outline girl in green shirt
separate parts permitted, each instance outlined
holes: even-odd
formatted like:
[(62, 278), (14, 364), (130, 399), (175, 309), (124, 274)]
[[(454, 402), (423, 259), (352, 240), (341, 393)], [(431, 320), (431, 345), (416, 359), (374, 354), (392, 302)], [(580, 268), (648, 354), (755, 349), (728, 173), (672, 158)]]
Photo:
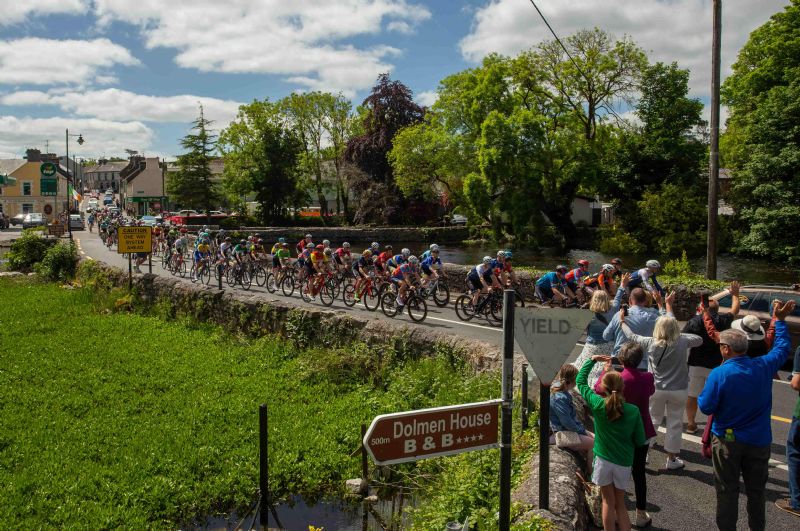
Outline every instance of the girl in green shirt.
[(624, 385), (621, 375), (614, 371), (608, 372), (603, 375), (601, 383), (606, 395), (606, 399), (593, 392), (588, 385), (588, 376), (596, 362), (610, 362), (610, 356), (596, 355), (584, 363), (576, 380), (578, 389), (592, 411), (595, 426), (594, 463), (593, 480), (601, 489), (603, 503), (602, 510), (603, 526), (605, 531), (614, 531), (618, 525), (620, 531), (630, 531), (631, 525), (625, 502), (626, 490), (630, 478), (635, 446), (643, 446), (646, 440), (640, 412), (636, 406), (626, 403), (623, 395)]

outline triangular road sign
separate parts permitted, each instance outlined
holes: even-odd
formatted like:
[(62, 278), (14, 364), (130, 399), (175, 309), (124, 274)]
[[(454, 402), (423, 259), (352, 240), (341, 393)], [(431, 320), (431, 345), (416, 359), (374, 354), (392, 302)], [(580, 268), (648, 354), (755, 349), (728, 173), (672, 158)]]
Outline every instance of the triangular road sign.
[(591, 311), (575, 309), (516, 307), (514, 311), (514, 334), (517, 344), (524, 354), (542, 384), (550, 384), (569, 357), (579, 339), (594, 315)]

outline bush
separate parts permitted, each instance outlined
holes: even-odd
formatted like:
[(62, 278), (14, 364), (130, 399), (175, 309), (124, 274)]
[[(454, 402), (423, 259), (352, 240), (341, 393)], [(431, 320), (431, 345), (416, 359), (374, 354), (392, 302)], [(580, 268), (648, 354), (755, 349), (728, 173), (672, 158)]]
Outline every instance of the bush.
[(14, 242), (8, 255), (8, 261), (10, 269), (24, 272), (28, 272), (32, 270), (34, 265), (43, 259), (48, 248), (48, 244), (38, 233), (33, 230), (28, 229), (23, 231), (21, 237)]
[(615, 224), (600, 227), (600, 251), (605, 254), (614, 255), (634, 255), (643, 253), (645, 249), (643, 245), (633, 236), (624, 230), (620, 225)]
[(75, 276), (78, 259), (76, 245), (71, 242), (60, 242), (48, 249), (40, 263), (35, 266), (36, 272), (51, 281), (62, 281), (70, 279)]
[(669, 260), (666, 264), (663, 271), (664, 275), (673, 276), (687, 276), (692, 275), (691, 269), (685, 249), (682, 253), (681, 258), (677, 259)]

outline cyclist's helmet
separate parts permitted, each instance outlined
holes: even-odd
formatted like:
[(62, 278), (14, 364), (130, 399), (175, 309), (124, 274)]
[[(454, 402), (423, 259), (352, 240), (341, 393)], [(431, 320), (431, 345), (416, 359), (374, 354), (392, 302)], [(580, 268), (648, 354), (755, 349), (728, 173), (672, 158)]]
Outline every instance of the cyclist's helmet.
[(378, 242), (372, 242), (370, 248), (371, 250), (375, 251), (379, 250), (379, 246), (380, 247)]
[(602, 267), (602, 271), (606, 273), (608, 273), (613, 272), (615, 268), (614, 267), (612, 264), (604, 264)]
[(286, 243), (286, 241), (284, 237), (280, 237), (278, 241), (278, 243), (282, 244)]
[(209, 229), (207, 225), (204, 225), (202, 228), (201, 232), (207, 232)]
[(589, 262), (586, 260), (580, 260), (577, 262), (579, 266), (584, 267), (589, 267)]
[(614, 258), (611, 260), (611, 264), (616, 265), (622, 265), (622, 260), (619, 258)]
[(483, 260), (483, 263), (488, 265), (489, 264), (492, 262), (492, 258), (489, 256), (484, 256), (482, 262)]
[(202, 240), (202, 243), (207, 245), (208, 244), (210, 243), (210, 239), (208, 237), (204, 237)]
[(656, 260), (648, 260), (646, 263), (646, 267), (649, 268), (661, 268), (661, 267), (660, 263)]
[(306, 234), (305, 237), (305, 239), (311, 239), (312, 237), (312, 235), (310, 234)]
[(385, 247), (386, 252), (387, 251), (391, 251), (393, 249), (392, 245), (388, 245), (388, 243)]
[(332, 255), (332, 251), (330, 247), (326, 248), (325, 247), (324, 251), (323, 251), (326, 256), (330, 256)]
[(315, 244), (312, 243), (314, 242), (308, 242), (304, 249), (313, 249), (315, 248)]
[(409, 256), (408, 261), (409, 264), (413, 266), (417, 265), (419, 263), (419, 259), (415, 256), (411, 255), (413, 256)]
[(316, 250), (320, 250), (321, 251), (325, 249), (325, 246), (323, 244), (319, 244), (315, 246)]
[(287, 248), (289, 247), (289, 244), (285, 242), (283, 242), (282, 245), (282, 247)]
[(350, 249), (350, 243), (348, 242), (343, 242), (342, 247), (345, 249)]
[(430, 249), (431, 252), (439, 252), (439, 246), (436, 244), (431, 244)]
[(406, 257), (406, 258), (410, 256), (411, 252), (408, 248), (403, 248), (401, 251), (402, 256)]
[(186, 227), (181, 227), (180, 230), (181, 233), (184, 234), (188, 232)]
[(240, 241), (240, 244), (243, 245), (247, 245), (248, 243), (248, 241), (243, 239), (243, 240)]
[(323, 241), (323, 246), (326, 247), (330, 247), (331, 241), (327, 239), (326, 239), (324, 240)]
[(513, 257), (513, 252), (510, 250), (506, 250), (504, 251), (506, 260), (511, 260)]
[(227, 237), (226, 236), (225, 241), (228, 242), (232, 241), (231, 237)]
[(362, 256), (366, 257), (367, 258), (371, 257), (372, 253), (371, 249), (366, 249), (362, 252)]
[(258, 239), (257, 242), (257, 244), (262, 245), (264, 244), (264, 240), (262, 239)]
[(558, 265), (555, 269), (556, 272), (566, 273), (569, 269), (567, 266), (563, 265)]
[(177, 231), (175, 229), (171, 229), (169, 232), (169, 234), (173, 236), (177, 235)]
[(505, 259), (505, 251), (501, 250), (497, 252), (496, 256), (499, 258)]

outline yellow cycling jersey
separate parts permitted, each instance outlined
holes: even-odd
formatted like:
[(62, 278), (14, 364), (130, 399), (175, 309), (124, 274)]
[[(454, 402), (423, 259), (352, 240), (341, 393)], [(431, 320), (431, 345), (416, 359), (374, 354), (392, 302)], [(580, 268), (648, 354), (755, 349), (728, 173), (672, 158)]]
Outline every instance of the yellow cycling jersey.
[(330, 260), (328, 256), (321, 252), (312, 252), (310, 257), (312, 264), (316, 264), (320, 263), (325, 264), (329, 262)]
[(277, 243), (273, 245), (270, 255), (271, 254), (275, 255), (277, 251), (283, 248), (283, 244), (279, 243)]
[(200, 244), (199, 246), (198, 244), (197, 251), (199, 251), (201, 253), (209, 253), (210, 251), (210, 246), (207, 244)]

